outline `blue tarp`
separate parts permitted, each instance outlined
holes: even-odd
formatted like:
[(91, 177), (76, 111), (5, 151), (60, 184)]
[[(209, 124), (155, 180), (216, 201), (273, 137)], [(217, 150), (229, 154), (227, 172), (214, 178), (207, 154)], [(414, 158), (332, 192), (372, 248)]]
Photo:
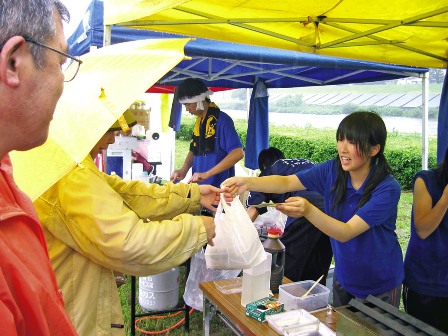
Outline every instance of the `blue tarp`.
[(269, 148), (269, 134), (268, 103), (268, 94), (266, 86), (262, 81), (258, 81), (253, 88), (250, 103), (246, 143), (246, 149), (249, 148), (252, 150), (246, 150), (245, 155), (245, 167), (255, 170), (259, 168), (258, 163), (258, 154), (264, 149)]

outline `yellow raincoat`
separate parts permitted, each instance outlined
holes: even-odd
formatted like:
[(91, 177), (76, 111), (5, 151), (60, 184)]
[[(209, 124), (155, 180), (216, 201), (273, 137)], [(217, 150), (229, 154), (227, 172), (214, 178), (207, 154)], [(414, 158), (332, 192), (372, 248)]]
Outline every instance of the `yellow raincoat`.
[[(130, 275), (145, 276), (158, 273), (181, 264), (190, 257), (202, 246), (206, 244), (206, 232), (201, 218), (184, 213), (194, 213), (199, 211), (200, 192), (196, 184), (186, 185), (169, 183), (165, 186), (144, 183), (137, 181), (125, 181), (116, 176), (110, 176), (99, 171), (89, 155), (84, 161), (58, 182), (34, 202), (46, 236), (51, 261), (55, 271), (58, 283), (63, 292), (66, 308), (80, 336), (124, 335), (124, 329), (111, 328), (111, 325), (123, 325), (123, 320), (120, 303), (113, 270)], [(148, 222), (140, 218), (148, 218)]]

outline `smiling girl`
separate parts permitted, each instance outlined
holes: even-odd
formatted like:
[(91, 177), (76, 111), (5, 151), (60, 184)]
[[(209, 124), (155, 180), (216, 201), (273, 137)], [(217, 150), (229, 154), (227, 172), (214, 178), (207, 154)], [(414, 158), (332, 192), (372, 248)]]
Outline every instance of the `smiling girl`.
[(281, 193), (306, 189), (319, 192), (325, 198), (325, 213), (320, 210), (302, 197), (291, 197), (275, 208), (291, 217), (305, 217), (315, 226), (330, 237), (336, 265), (333, 280), (333, 306), (346, 305), (353, 298), (365, 299), (369, 295), (373, 295), (397, 307), (400, 302), (401, 286), (404, 274), (402, 253), (395, 231), (397, 207), (401, 192), (399, 183), (392, 175), (390, 167), (384, 155), (387, 133), (385, 125), (380, 116), (372, 112), (353, 112), (341, 121), (336, 133), (338, 157), (315, 166), (308, 170), (287, 176), (245, 177), (234, 177), (226, 180), (223, 184), (229, 191), (236, 195), (248, 190), (269, 193)]

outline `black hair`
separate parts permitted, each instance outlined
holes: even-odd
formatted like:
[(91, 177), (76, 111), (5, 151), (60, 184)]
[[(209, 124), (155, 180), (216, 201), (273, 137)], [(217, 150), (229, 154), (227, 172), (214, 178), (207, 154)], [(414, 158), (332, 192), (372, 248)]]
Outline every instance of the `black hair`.
[[(392, 170), (387, 161), (384, 155), (384, 151), (387, 135), (387, 131), (384, 122), (380, 116), (374, 112), (362, 111), (357, 111), (345, 117), (339, 125), (336, 134), (337, 141), (346, 139), (357, 145), (358, 150), (360, 155), (366, 157), (374, 146), (379, 145), (380, 148), (377, 154), (373, 157), (370, 164), (371, 170), (367, 178), (364, 190), (358, 203), (357, 208), (362, 207), (370, 198), (373, 191), (382, 180), (387, 176), (392, 174)], [(349, 172), (343, 171), (339, 156), (336, 157), (337, 167), (337, 176), (331, 191), (336, 193), (332, 208), (334, 209), (342, 205), (345, 199), (346, 189)]]
[(447, 148), (444, 157), (443, 162), (442, 160), (434, 170), (437, 180), (438, 185), (443, 189), (445, 188), (445, 187), (448, 183), (448, 146)]
[[(197, 78), (188, 78), (184, 80), (177, 86), (176, 93), (175, 95), (178, 100), (185, 98), (190, 98), (201, 94), (209, 90), (205, 83), (201, 80)], [(209, 101), (208, 97), (206, 100)]]
[(266, 168), (270, 167), (273, 163), (280, 159), (285, 159), (283, 152), (279, 149), (275, 147), (268, 147), (270, 148), (261, 150), (258, 156), (258, 165), (261, 172), (263, 172)]

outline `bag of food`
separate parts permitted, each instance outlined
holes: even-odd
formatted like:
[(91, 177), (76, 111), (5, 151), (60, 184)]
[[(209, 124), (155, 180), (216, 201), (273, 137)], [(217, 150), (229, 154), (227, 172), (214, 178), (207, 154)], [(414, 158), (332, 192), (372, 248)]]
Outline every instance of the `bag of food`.
[(242, 204), (237, 197), (229, 204), (227, 204), (222, 193), (220, 201), (214, 220), (216, 237), (213, 240), (214, 246), (207, 245), (205, 256), (206, 263), (208, 268), (217, 269), (226, 269), (224, 270), (234, 269), (238, 270), (250, 268), (258, 264), (266, 259), (266, 255), (256, 229)]

